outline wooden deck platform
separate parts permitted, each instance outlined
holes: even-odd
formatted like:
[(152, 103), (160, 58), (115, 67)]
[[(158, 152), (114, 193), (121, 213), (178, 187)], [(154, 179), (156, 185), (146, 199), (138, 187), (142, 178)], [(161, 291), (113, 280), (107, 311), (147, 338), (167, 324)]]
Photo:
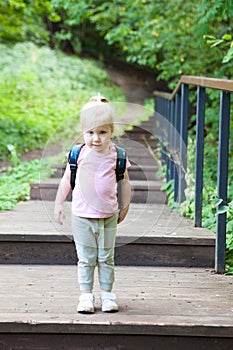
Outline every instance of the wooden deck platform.
[[(124, 222), (119, 225), (116, 246), (116, 281), (114, 290), (118, 296), (119, 312), (115, 314), (102, 314), (100, 305), (97, 275), (95, 280), (96, 310), (95, 315), (81, 315), (76, 312), (79, 292), (77, 281), (76, 254), (70, 226), (70, 202), (65, 202), (66, 220), (62, 227), (53, 221), (53, 201), (48, 201), (42, 194), (41, 199), (18, 204), (13, 211), (0, 212), (0, 350), (148, 350), (197, 350), (232, 350), (233, 338), (233, 278), (214, 274), (215, 235), (208, 230), (201, 228), (194, 228), (193, 222), (176, 214), (165, 205), (164, 197), (156, 198), (156, 202), (149, 203), (148, 197), (144, 198), (142, 193), (145, 180), (151, 185), (145, 191), (158, 196), (162, 194), (153, 175), (156, 165), (148, 161), (143, 149), (137, 160), (133, 165), (132, 179), (134, 183), (134, 188), (140, 191), (140, 203), (131, 203), (129, 214)], [(126, 140), (129, 153), (135, 149), (134, 140), (140, 141), (146, 131), (135, 127), (129, 134), (130, 143)], [(143, 128), (151, 130), (150, 121), (143, 124)], [(56, 177), (60, 177), (63, 168), (59, 167)], [(51, 186), (47, 186), (44, 193), (48, 192)], [(136, 147), (143, 147), (137, 143)]]
[[(194, 228), (191, 220), (181, 217), (172, 211), (167, 205), (142, 203), (140, 204), (132, 203), (127, 217), (123, 223), (118, 226), (118, 230), (116, 246), (116, 265), (179, 266), (202, 267), (214, 267), (215, 235), (205, 228)], [(50, 201), (31, 201), (18, 204), (13, 211), (7, 211), (0, 213), (0, 263), (18, 263), (57, 264), (75, 264), (77, 259), (71, 231), (70, 214), (70, 203), (66, 201), (66, 219), (63, 226), (56, 224), (53, 219), (53, 209), (54, 203)]]
[(40, 349), (110, 349), (159, 349), (185, 349), (189, 350), (198, 349), (212, 350), (227, 349), (232, 349), (233, 339), (233, 278), (215, 274), (209, 270), (203, 269), (198, 269), (155, 267), (116, 267), (116, 280), (114, 290), (118, 296), (119, 312), (114, 314), (103, 314), (100, 308), (98, 284), (95, 280), (96, 310), (95, 315), (81, 315), (76, 312), (77, 302), (79, 294), (76, 275), (77, 271), (75, 266), (4, 265), (0, 265), (0, 346), (1, 350), (14, 349), (33, 350)]

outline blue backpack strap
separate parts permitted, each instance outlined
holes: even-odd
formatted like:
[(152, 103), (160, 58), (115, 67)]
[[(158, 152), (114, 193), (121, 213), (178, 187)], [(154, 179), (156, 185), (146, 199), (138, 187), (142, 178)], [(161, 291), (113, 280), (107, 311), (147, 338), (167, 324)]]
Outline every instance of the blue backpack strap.
[(70, 183), (72, 190), (74, 189), (75, 185), (76, 174), (78, 165), (77, 166), (77, 162), (80, 152), (81, 148), (85, 145), (84, 144), (81, 144), (73, 146), (69, 153), (68, 160), (70, 167), (71, 175), (70, 179)]
[(118, 182), (124, 178), (124, 174), (126, 169), (126, 153), (124, 149), (118, 146), (116, 146), (117, 155), (116, 172), (116, 176), (117, 182)]

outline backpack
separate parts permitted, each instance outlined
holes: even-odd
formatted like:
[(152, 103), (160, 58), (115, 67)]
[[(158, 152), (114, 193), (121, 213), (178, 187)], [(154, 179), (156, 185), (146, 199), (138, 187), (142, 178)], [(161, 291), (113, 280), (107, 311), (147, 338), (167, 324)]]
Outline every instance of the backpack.
[[(74, 145), (73, 147), (70, 151), (68, 156), (68, 160), (70, 167), (71, 172), (70, 183), (72, 190), (74, 189), (77, 169), (78, 167), (77, 162), (80, 152), (82, 148), (85, 144)], [(124, 149), (120, 147), (115, 145), (116, 150), (117, 152), (116, 173), (116, 181), (118, 182), (124, 178), (124, 175), (126, 167), (126, 153)]]

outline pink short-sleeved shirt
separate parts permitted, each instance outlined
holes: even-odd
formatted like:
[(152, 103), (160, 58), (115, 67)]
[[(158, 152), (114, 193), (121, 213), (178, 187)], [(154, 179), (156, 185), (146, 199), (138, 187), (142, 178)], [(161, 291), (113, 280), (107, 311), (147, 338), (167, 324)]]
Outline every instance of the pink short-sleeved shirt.
[[(111, 144), (108, 153), (105, 154), (92, 150), (86, 146), (81, 149), (78, 161), (78, 166), (76, 178), (76, 183), (72, 197), (72, 213), (77, 216), (89, 218), (107, 218), (117, 213), (118, 209), (117, 195), (116, 168), (116, 164), (117, 154), (115, 146)], [(131, 165), (127, 159), (126, 166), (127, 168)]]

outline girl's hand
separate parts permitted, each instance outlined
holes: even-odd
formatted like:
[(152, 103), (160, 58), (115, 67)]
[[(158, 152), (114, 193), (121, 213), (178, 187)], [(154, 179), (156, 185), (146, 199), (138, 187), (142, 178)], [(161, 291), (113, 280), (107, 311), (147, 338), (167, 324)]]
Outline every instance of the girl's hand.
[(61, 225), (63, 225), (63, 220), (65, 219), (65, 215), (64, 210), (62, 205), (55, 205), (54, 212), (54, 219)]
[(125, 218), (128, 212), (130, 202), (131, 194), (131, 189), (129, 180), (128, 171), (126, 170), (124, 174), (124, 178), (121, 182), (119, 187), (120, 195), (120, 212), (118, 218), (118, 224), (122, 222)]
[(120, 210), (120, 212), (118, 218), (118, 224), (122, 222), (125, 218), (127, 214), (129, 207), (127, 207), (125, 208)]

